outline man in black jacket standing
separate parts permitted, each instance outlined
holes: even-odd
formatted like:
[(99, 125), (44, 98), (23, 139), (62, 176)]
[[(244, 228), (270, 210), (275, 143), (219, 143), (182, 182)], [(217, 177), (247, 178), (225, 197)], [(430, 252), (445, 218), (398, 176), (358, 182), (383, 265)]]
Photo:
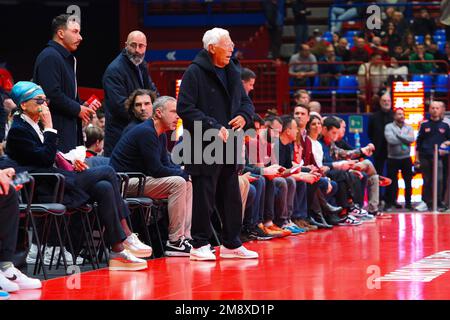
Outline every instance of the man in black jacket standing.
[[(211, 143), (203, 140), (203, 133), (209, 129), (215, 130), (215, 143), (219, 142), (224, 148), (230, 149), (227, 145), (235, 143), (234, 139), (229, 138), (229, 131), (242, 129), (251, 123), (254, 112), (253, 105), (244, 90), (241, 80), (241, 68), (238, 61), (231, 58), (233, 53), (234, 45), (227, 30), (216, 28), (206, 31), (203, 37), (204, 50), (199, 53), (183, 75), (177, 107), (177, 112), (183, 121), (183, 125), (191, 139), (183, 139), (184, 147), (183, 152), (192, 154), (185, 163), (185, 170), (192, 176), (193, 192), (192, 228), (193, 246), (190, 253), (191, 260), (215, 260), (216, 256), (211, 252), (209, 241), (212, 234), (210, 218), (216, 206), (222, 218), (223, 226), (222, 237), (223, 243), (220, 254), (221, 258), (257, 258), (258, 254), (243, 247), (239, 237), (242, 223), (242, 203), (239, 188), (236, 156), (233, 161), (223, 161), (226, 157), (219, 159), (218, 152), (212, 164), (201, 156), (211, 147)], [(235, 155), (242, 151), (242, 145), (234, 148)], [(194, 150), (195, 145), (202, 145), (198, 150)], [(197, 159), (200, 152), (201, 159)]]
[(51, 102), (49, 106), (52, 116), (54, 127), (59, 132), (59, 141), (58, 148), (63, 152), (67, 152), (79, 145), (84, 145), (82, 133), (82, 121), (89, 122), (91, 116), (100, 106), (100, 102), (95, 102), (88, 106), (87, 103), (81, 104), (77, 90), (77, 81), (76, 77), (77, 61), (73, 54), (77, 49), (82, 40), (80, 32), (81, 29), (79, 21), (66, 14), (62, 14), (54, 18), (52, 22), (52, 39), (38, 56), (35, 63), (33, 76), (34, 82), (40, 85)]
[(115, 146), (119, 140), (123, 131), (130, 121), (129, 115), (125, 107), (125, 100), (137, 89), (149, 89), (153, 91), (158, 95), (157, 90), (148, 73), (147, 68), (147, 64), (144, 60), (147, 44), (147, 40), (145, 34), (139, 31), (133, 31), (128, 35), (125, 47), (122, 51), (111, 63), (107, 68), (103, 77), (103, 86), (105, 94), (104, 104), (106, 121), (105, 130), (105, 143), (104, 152), (105, 156), (110, 156)]

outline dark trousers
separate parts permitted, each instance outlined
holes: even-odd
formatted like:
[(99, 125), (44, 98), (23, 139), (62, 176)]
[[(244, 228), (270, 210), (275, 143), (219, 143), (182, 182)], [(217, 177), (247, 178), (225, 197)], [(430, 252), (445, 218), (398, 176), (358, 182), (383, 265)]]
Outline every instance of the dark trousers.
[(10, 187), (9, 194), (0, 196), (0, 262), (12, 261), (16, 249), (18, 232), (19, 224), (19, 210), (18, 199), (16, 191)]
[(265, 196), (265, 191), (266, 187), (265, 178), (262, 176), (260, 176), (259, 179), (254, 182), (250, 185), (249, 195), (248, 196), (245, 210), (243, 222), (243, 226), (248, 228), (256, 225), (260, 222), (259, 219), (260, 216), (264, 210)]
[(105, 228), (107, 241), (111, 244), (119, 243), (125, 240), (126, 236), (121, 225), (120, 220), (125, 219), (129, 214), (128, 208), (121, 196), (116, 173), (112, 167), (108, 166), (98, 166), (77, 174), (76, 179), (77, 186), (86, 191), (91, 196), (91, 200), (98, 202), (98, 212), (101, 220)]
[[(419, 154), (420, 158), (421, 168), (423, 178), (422, 199), (427, 205), (430, 210), (432, 208), (432, 204), (433, 198), (432, 200), (433, 184), (433, 157), (424, 157)], [(442, 202), (443, 198), (442, 197), (442, 158), (439, 158), (438, 163), (438, 184), (437, 182), (438, 188), (437, 197), (438, 207)]]
[(291, 218), (294, 219), (305, 219), (308, 215), (308, 188), (306, 183), (305, 182), (297, 181), (296, 184), (295, 196), (294, 201), (294, 210)]
[[(374, 166), (377, 172), (377, 174), (383, 176), (384, 174), (384, 170), (387, 159), (387, 155), (385, 154), (381, 155), (377, 155), (376, 158), (374, 155)], [(380, 200), (384, 200), (385, 190), (385, 188), (384, 187), (380, 187), (380, 191), (379, 194)]]
[(387, 166), (388, 176), (392, 181), (391, 185), (386, 188), (386, 193), (385, 197), (386, 205), (391, 206), (395, 204), (397, 199), (398, 189), (398, 183), (397, 174), (400, 169), (405, 185), (405, 205), (411, 205), (411, 201), (412, 187), (411, 183), (413, 175), (412, 174), (412, 162), (410, 157), (403, 159), (387, 159)]
[(191, 231), (193, 239), (193, 247), (198, 248), (207, 245), (212, 235), (211, 224), (211, 216), (216, 206), (222, 221), (222, 237), (223, 245), (227, 248), (232, 249), (240, 247), (242, 244), (239, 237), (241, 231), (242, 221), (242, 204), (237, 173), (235, 171), (235, 165), (215, 165), (219, 169), (210, 176), (198, 175), (200, 176), (192, 176), (193, 196), (192, 224)]
[(348, 208), (351, 206), (349, 200), (350, 199), (355, 200), (355, 195), (352, 186), (355, 187), (359, 187), (359, 184), (353, 184), (352, 181), (352, 174), (345, 171), (332, 169), (327, 174), (327, 176), (337, 183), (337, 191), (335, 195), (336, 203), (340, 206), (344, 208)]

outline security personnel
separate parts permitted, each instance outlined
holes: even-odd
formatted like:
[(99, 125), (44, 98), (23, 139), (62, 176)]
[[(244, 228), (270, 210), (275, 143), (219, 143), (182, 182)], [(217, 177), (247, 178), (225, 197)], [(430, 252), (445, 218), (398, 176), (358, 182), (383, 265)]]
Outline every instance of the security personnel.
[[(420, 127), (417, 139), (417, 146), (415, 167), (419, 167), (422, 171), (424, 183), (422, 197), (428, 208), (417, 207), (418, 210), (425, 211), (431, 207), (432, 201), (432, 188), (433, 182), (432, 178), (434, 146), (437, 145), (439, 147), (444, 144), (450, 144), (450, 126), (441, 119), (441, 106), (439, 102), (433, 101), (430, 105), (429, 111), (430, 115), (430, 120), (425, 120)], [(446, 205), (442, 202), (443, 198), (441, 185), (441, 181), (438, 182), (438, 203), (439, 209), (443, 210), (447, 209)], [(442, 169), (442, 156), (440, 153), (439, 158), (439, 165)]]

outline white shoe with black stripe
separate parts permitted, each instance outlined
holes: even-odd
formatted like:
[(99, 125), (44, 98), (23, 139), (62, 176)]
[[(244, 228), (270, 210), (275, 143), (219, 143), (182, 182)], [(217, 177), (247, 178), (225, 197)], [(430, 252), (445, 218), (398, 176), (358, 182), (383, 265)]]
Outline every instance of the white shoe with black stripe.
[(166, 243), (164, 254), (169, 257), (189, 257), (192, 246), (187, 239), (181, 238), (176, 241), (172, 242), (168, 240)]

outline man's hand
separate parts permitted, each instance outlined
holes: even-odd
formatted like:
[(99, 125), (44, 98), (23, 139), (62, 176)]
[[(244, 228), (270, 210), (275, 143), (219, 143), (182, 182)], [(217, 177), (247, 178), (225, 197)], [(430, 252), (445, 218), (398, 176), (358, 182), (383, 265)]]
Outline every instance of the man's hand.
[(281, 166), (277, 164), (274, 164), (268, 167), (263, 169), (263, 175), (269, 175), (267, 176), (277, 175), (281, 172), (280, 171)]
[(356, 176), (359, 180), (362, 180), (363, 179), (363, 175), (360, 171), (354, 170), (350, 170), (349, 172)]
[(219, 132), (218, 135), (221, 140), (226, 143), (228, 139), (229, 134), (227, 129), (224, 127), (222, 127)]
[(96, 99), (89, 105), (88, 106), (86, 101), (83, 105), (87, 107), (88, 107), (94, 111), (97, 111), (101, 106), (101, 102)]
[(8, 194), (10, 186), (11, 181), (12, 183), (12, 178), (13, 178), (15, 174), (15, 170), (12, 168), (7, 168), (9, 169), (0, 170), (0, 195), (4, 195)]
[(227, 124), (231, 125), (233, 130), (238, 130), (244, 128), (246, 124), (246, 122), (243, 116), (239, 115), (238, 115)]
[(89, 169), (88, 165), (82, 161), (76, 159), (73, 165), (74, 170), (78, 172), (81, 172), (86, 170)]
[(305, 182), (309, 184), (312, 184), (318, 181), (320, 178), (313, 174), (307, 173), (300, 173), (292, 175), (296, 181), (300, 181)]
[(322, 166), (320, 169), (320, 171), (324, 176), (330, 169), (330, 167), (326, 166)]
[(90, 122), (91, 118), (91, 115), (95, 113), (96, 112), (92, 109), (83, 105), (80, 105), (80, 112), (78, 116), (82, 119), (82, 121), (86, 122)]

